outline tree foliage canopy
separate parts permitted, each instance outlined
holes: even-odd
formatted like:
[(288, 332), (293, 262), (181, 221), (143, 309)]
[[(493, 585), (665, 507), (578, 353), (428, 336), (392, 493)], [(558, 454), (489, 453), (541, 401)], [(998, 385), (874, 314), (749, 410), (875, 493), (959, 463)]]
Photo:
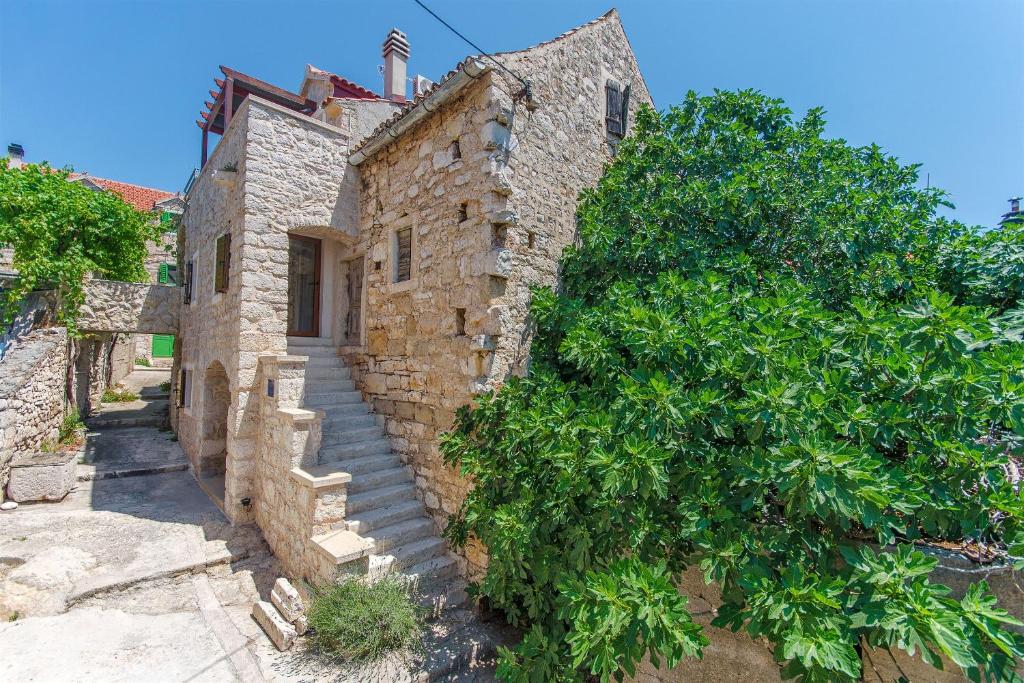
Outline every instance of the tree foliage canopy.
[(144, 264), (147, 253), (147, 240), (159, 240), (159, 229), (147, 214), (138, 211), (114, 193), (95, 191), (79, 183), (68, 182), (69, 170), (52, 169), (47, 165), (30, 164), (17, 169), (10, 168), (7, 160), (0, 160), (0, 245), (13, 248), (13, 266), (18, 274), (12, 285), (2, 293), (1, 308), (5, 321), (14, 315), (21, 300), (36, 287), (54, 287), (58, 294), (58, 320), (73, 332), (78, 309), (84, 299), (83, 278), (90, 273), (106, 279), (129, 281), (145, 281), (146, 275)]
[(1013, 680), (1014, 659), (1024, 656), (1024, 639), (1002, 628), (1015, 622), (978, 583), (959, 601), (928, 577), (936, 561), (912, 546), (919, 539), (966, 539), (995, 544), (1022, 537), (1024, 500), (1009, 463), (1024, 434), (1024, 350), (985, 307), (991, 299), (956, 298), (955, 273), (944, 249), (961, 229), (935, 215), (944, 194), (917, 187), (917, 174), (874, 146), (857, 148), (824, 137), (820, 110), (796, 121), (780, 101), (747, 91), (696, 97), (661, 115), (646, 107), (596, 189), (585, 193), (578, 210), (579, 242), (563, 256), (560, 291), (536, 290), (532, 312), (536, 325), (530, 373), (464, 410), (442, 445), (443, 456), (477, 481), (446, 533), (458, 545), (474, 534), (489, 548), (490, 564), (478, 590), (527, 633), (517, 649), (503, 652), (499, 674), (511, 681), (606, 679), (632, 672), (645, 655), (670, 665), (700, 653), (709, 640), (674, 587), (689, 566), (721, 586), (724, 603), (713, 624), (768, 638), (785, 675), (808, 681), (857, 680), (863, 643), (915, 653), (939, 667), (942, 654), (975, 679)]

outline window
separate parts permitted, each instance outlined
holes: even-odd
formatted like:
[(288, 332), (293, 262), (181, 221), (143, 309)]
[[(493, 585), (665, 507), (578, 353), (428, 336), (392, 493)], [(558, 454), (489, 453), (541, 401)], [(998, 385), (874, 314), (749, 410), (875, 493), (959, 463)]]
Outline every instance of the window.
[(218, 238), (216, 242), (215, 277), (215, 292), (226, 292), (228, 288), (230, 269), (230, 252), (231, 238), (230, 234), (225, 234)]
[(456, 336), (463, 336), (467, 333), (465, 332), (466, 314), (466, 308), (455, 308), (455, 318)]
[(534, 249), (536, 240), (535, 239), (535, 233), (532, 231), (527, 231), (527, 243), (528, 249)]
[(468, 205), (465, 203), (460, 203), (458, 211), (458, 222), (460, 223), (468, 220)]
[(187, 408), (191, 407), (192, 381), (192, 373), (190, 369), (183, 368), (180, 372), (180, 377), (178, 389), (179, 393), (178, 399), (178, 406)]
[(162, 229), (166, 231), (175, 229), (174, 218), (174, 213), (167, 211), (163, 211), (160, 215), (159, 222)]
[(193, 261), (189, 260), (186, 265), (184, 288), (184, 304), (192, 304), (193, 279), (194, 275), (193, 266)]
[(508, 234), (507, 226), (503, 224), (492, 224), (492, 249), (498, 249), (505, 248), (507, 244), (507, 232)]
[(631, 88), (628, 84), (623, 91), (618, 82), (609, 79), (606, 84), (606, 128), (608, 133), (619, 138), (624, 137), (628, 121), (628, 110)]
[(455, 139), (451, 144), (449, 148), (451, 161), (455, 161), (461, 159), (462, 155), (460, 143), (459, 139)]
[(412, 227), (406, 227), (398, 230), (394, 233), (394, 264), (394, 282), (403, 282), (411, 279), (412, 239)]

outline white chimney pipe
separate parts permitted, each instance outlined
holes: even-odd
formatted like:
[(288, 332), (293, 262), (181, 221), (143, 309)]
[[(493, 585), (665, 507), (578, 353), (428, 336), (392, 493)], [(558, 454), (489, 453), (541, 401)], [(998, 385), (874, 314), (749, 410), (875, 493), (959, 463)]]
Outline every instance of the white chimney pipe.
[(394, 27), (388, 35), (383, 45), (382, 54), (385, 60), (384, 71), (384, 97), (397, 102), (406, 102), (407, 63), (410, 53), (410, 46), (405, 34)]

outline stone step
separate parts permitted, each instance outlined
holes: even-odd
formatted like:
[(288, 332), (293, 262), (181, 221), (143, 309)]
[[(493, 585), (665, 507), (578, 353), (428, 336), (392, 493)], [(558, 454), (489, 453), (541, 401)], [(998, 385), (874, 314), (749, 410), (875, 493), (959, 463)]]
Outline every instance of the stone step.
[(329, 385), (317, 386), (311, 386), (308, 382), (306, 386), (305, 404), (314, 406), (333, 405), (348, 403), (363, 403), (361, 393), (350, 389), (332, 389)]
[(331, 428), (323, 427), (322, 431), (323, 435), (322, 440), (322, 444), (334, 444), (343, 445), (375, 439), (383, 436), (383, 429), (375, 424), (370, 425), (354, 426), (345, 428), (334, 426)]
[(416, 582), (422, 588), (432, 585), (436, 585), (442, 581), (452, 578), (458, 574), (458, 562), (445, 550), (443, 541), (439, 538), (435, 538), (440, 544), (437, 554), (423, 559), (417, 563), (409, 565), (398, 564), (399, 569), (403, 575)]
[(310, 371), (318, 371), (324, 368), (346, 368), (342, 359), (335, 356), (308, 355), (306, 363), (307, 373)]
[(348, 430), (371, 427), (376, 425), (376, 420), (375, 416), (368, 413), (352, 413), (352, 412), (336, 414), (332, 411), (325, 410), (325, 417), (321, 426), (323, 433)]
[[(319, 393), (328, 394), (342, 392), (355, 392), (355, 387), (354, 383), (351, 379), (343, 378), (323, 380), (318, 378), (306, 379), (305, 386), (305, 390), (307, 394)], [(307, 372), (316, 372), (315, 369)]]
[(310, 384), (328, 384), (344, 380), (351, 379), (351, 371), (348, 367), (340, 366), (331, 366), (329, 367), (307, 367), (305, 380), (307, 386)]
[(434, 532), (434, 526), (432, 520), (424, 516), (407, 520), (375, 530), (371, 533), (363, 536), (375, 544), (375, 552), (382, 553), (390, 549), (433, 536)]
[(337, 470), (353, 475), (352, 477), (382, 470), (388, 470), (402, 465), (401, 457), (393, 454), (383, 454), (363, 457), (346, 459), (334, 461), (331, 465)]
[(388, 553), (395, 558), (395, 567), (404, 574), (406, 568), (410, 568), (434, 558), (439, 557), (447, 553), (447, 546), (442, 538), (435, 536), (431, 536), (426, 538), (410, 542), (395, 549)]
[(317, 410), (323, 410), (325, 413), (325, 419), (329, 417), (341, 417), (364, 416), (370, 412), (369, 406), (363, 402), (358, 403), (346, 402), (343, 403), (335, 402), (333, 396), (326, 396), (326, 401), (318, 403), (307, 400), (304, 403), (305, 407)]
[(296, 347), (323, 347), (334, 348), (334, 344), (332, 339), (319, 337), (311, 337), (289, 336), (287, 339), (287, 347), (290, 349)]
[(359, 513), (386, 507), (407, 500), (415, 500), (415, 487), (408, 484), (399, 484), (370, 490), (348, 496), (346, 507), (346, 516), (355, 515)]
[(335, 462), (349, 458), (390, 453), (391, 451), (390, 443), (384, 437), (360, 442), (348, 443), (321, 443), (319, 458), (320, 463)]
[(357, 514), (349, 508), (346, 517), (346, 523), (349, 530), (364, 535), (380, 527), (392, 525), (405, 520), (425, 515), (425, 509), (420, 501), (415, 498), (396, 502), (390, 505), (367, 510), (361, 513)]
[(353, 494), (393, 485), (404, 483), (412, 485), (413, 478), (412, 469), (405, 465), (401, 465), (390, 469), (373, 471), (354, 476), (348, 487), (349, 494)]
[(313, 346), (289, 345), (286, 352), (290, 355), (317, 357), (331, 357), (340, 358), (337, 354), (336, 347), (319, 345), (320, 346)]

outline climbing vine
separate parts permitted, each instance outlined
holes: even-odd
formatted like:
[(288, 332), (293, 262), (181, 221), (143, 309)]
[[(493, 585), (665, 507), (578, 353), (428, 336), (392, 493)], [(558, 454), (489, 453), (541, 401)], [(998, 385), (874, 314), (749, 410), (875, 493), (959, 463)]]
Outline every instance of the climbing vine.
[(79, 183), (68, 182), (69, 169), (53, 169), (44, 164), (11, 168), (7, 160), (0, 160), (0, 246), (13, 249), (13, 269), (18, 273), (0, 294), (0, 311), (7, 322), (15, 315), (22, 299), (35, 288), (53, 288), (58, 298), (57, 319), (74, 334), (77, 311), (84, 299), (83, 279), (88, 274), (112, 280), (141, 281), (146, 279), (144, 264), (147, 253), (147, 240), (159, 240), (159, 229), (147, 214), (138, 211), (114, 193), (95, 191)]

